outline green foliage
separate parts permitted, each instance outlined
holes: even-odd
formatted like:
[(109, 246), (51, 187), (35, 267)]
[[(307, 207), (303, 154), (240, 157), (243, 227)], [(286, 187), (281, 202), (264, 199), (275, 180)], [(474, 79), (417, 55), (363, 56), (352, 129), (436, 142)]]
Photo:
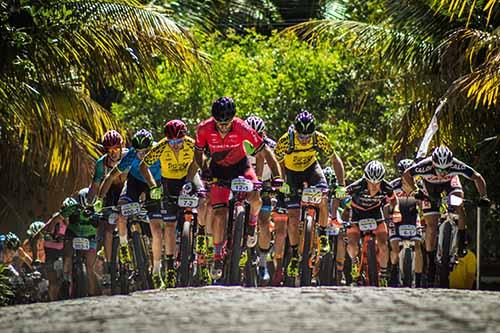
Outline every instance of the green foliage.
[(11, 289), (11, 287), (8, 280), (7, 271), (7, 266), (3, 264), (0, 264), (0, 306), (2, 306), (7, 305), (9, 301), (14, 295)]
[(262, 117), (266, 122), (269, 136), (277, 138), (285, 132), (297, 113), (304, 108), (314, 113), (322, 130), (329, 135), (338, 151), (347, 163), (349, 175), (355, 177), (360, 175), (359, 168), (370, 159), (388, 157), (390, 150), (390, 145), (387, 114), (390, 110), (384, 96), (388, 93), (384, 86), (377, 84), (372, 85), (363, 83), (370, 75), (370, 68), (362, 66), (362, 60), (354, 61), (346, 49), (321, 46), (312, 49), (305, 43), (293, 38), (288, 38), (275, 34), (270, 37), (265, 37), (249, 30), (243, 37), (230, 32), (224, 39), (218, 34), (202, 37), (201, 48), (211, 56), (210, 80), (204, 72), (197, 71), (187, 76), (174, 73), (165, 65), (158, 66), (158, 81), (150, 81), (148, 90), (139, 89), (127, 95), (122, 103), (113, 106), (113, 111), (131, 131), (143, 127), (154, 129), (157, 135), (161, 135), (163, 123), (174, 118), (181, 118), (188, 123), (192, 135), (199, 122), (209, 117), (211, 101), (221, 96), (230, 96), (235, 99), (238, 116), (243, 118), (252, 114)]

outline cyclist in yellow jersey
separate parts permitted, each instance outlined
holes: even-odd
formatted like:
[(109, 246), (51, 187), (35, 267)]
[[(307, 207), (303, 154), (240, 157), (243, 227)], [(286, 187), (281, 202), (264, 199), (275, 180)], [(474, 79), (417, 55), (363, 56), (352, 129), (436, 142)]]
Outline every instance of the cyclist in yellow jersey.
[[(182, 189), (189, 187), (198, 190), (202, 188), (201, 182), (197, 174), (198, 168), (194, 160), (194, 139), (186, 135), (187, 131), (186, 125), (181, 120), (173, 120), (166, 123), (165, 128), (165, 137), (145, 157), (140, 166), (141, 172), (149, 186), (151, 199), (160, 200), (162, 195), (166, 198), (179, 195)], [(152, 223), (151, 228), (153, 239), (153, 276), (159, 276), (161, 261), (161, 251), (163, 238), (165, 240), (166, 270), (163, 287), (176, 287), (176, 272), (174, 266), (174, 259), (176, 244), (176, 223), (178, 219), (177, 202), (166, 204), (166, 215), (161, 211), (159, 203), (153, 215), (167, 223), (163, 232), (161, 223)], [(161, 184), (157, 184), (149, 167), (159, 160), (161, 167)], [(200, 225), (205, 225), (203, 220), (205, 205), (205, 200), (200, 200), (198, 220)]]
[[(287, 269), (287, 275), (293, 277), (298, 275), (299, 256), (298, 252), (299, 234), (298, 226), (300, 217), (300, 198), (297, 191), (302, 189), (304, 184), (321, 188), (328, 189), (328, 185), (318, 159), (319, 154), (330, 159), (340, 186), (336, 189), (337, 197), (343, 197), (345, 183), (344, 178), (344, 169), (342, 161), (336, 153), (325, 135), (316, 131), (315, 120), (311, 113), (304, 111), (297, 115), (293, 126), (279, 139), (275, 150), (275, 154), (278, 160), (284, 166), (286, 183), (285, 190), (289, 195), (287, 204), (289, 220), (288, 227), (288, 233), (293, 255)], [(319, 207), (319, 221), (320, 249), (321, 253), (329, 253), (329, 245), (326, 230), (328, 219), (327, 197), (326, 192)]]

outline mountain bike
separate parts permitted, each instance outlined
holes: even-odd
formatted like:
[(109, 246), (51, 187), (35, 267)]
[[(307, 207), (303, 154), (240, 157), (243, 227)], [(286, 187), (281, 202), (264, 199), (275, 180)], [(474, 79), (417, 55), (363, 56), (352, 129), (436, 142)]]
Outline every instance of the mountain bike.
[(181, 214), (183, 218), (182, 221), (182, 231), (180, 237), (180, 261), (178, 278), (180, 287), (185, 287), (190, 285), (194, 274), (194, 267), (193, 265), (195, 257), (195, 248), (194, 241), (196, 237), (197, 227), (197, 209), (199, 202), (198, 194), (181, 193), (178, 198), (177, 203), (179, 208), (183, 210)]
[(369, 218), (371, 219), (363, 219), (352, 223), (358, 225), (361, 233), (361, 240), (362, 244), (361, 248), (360, 271), (360, 276), (364, 284), (368, 286), (378, 286), (378, 278), (379, 266), (377, 258), (378, 258), (378, 248), (377, 250), (375, 231), (378, 227), (377, 220)]

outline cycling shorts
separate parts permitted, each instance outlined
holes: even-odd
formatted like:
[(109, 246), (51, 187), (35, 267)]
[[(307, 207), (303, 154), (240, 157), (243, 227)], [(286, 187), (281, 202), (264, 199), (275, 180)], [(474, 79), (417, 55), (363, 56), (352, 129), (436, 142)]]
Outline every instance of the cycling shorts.
[(291, 193), (287, 199), (287, 208), (292, 209), (296, 209), (300, 208), (301, 197), (300, 196), (299, 191), (303, 189), (304, 185), (304, 182), (308, 184), (309, 187), (313, 186), (321, 188), (328, 189), (328, 184), (325, 177), (322, 169), (319, 163), (316, 162), (303, 171), (293, 171), (285, 168), (286, 178), (286, 182), (290, 187)]
[(449, 182), (441, 183), (431, 183), (424, 180), (423, 182), (424, 186), (424, 192), (430, 197), (422, 202), (423, 212), (423, 216), (436, 215), (440, 214), (439, 210), (441, 202), (441, 193), (445, 192), (448, 196), (452, 194), (457, 194), (463, 196), (463, 191), (462, 186), (460, 180), (458, 176), (454, 176)]
[(358, 209), (353, 207), (350, 212), (350, 217), (349, 219), (351, 222), (347, 230), (347, 234), (359, 234), (360, 230), (357, 224), (360, 220), (369, 219), (375, 219), (378, 225), (376, 231), (375, 229), (375, 234), (388, 234), (387, 226), (385, 221), (381, 207), (377, 207), (373, 209), (369, 210), (364, 210)]

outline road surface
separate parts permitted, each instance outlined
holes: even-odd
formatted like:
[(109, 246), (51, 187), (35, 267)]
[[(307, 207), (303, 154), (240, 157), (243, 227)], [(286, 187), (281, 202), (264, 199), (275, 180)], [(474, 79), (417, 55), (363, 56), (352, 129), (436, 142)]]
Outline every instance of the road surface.
[(265, 331), (294, 332), (314, 331), (337, 332), (500, 332), (500, 293), (433, 289), (353, 288), (349, 287), (303, 288), (263, 288), (255, 289), (235, 287), (205, 287), (142, 292), (135, 293), (129, 296), (106, 296), (49, 303), (43, 303), (0, 308), (0, 332), (116, 332), (141, 331), (170, 332), (261, 332)]

